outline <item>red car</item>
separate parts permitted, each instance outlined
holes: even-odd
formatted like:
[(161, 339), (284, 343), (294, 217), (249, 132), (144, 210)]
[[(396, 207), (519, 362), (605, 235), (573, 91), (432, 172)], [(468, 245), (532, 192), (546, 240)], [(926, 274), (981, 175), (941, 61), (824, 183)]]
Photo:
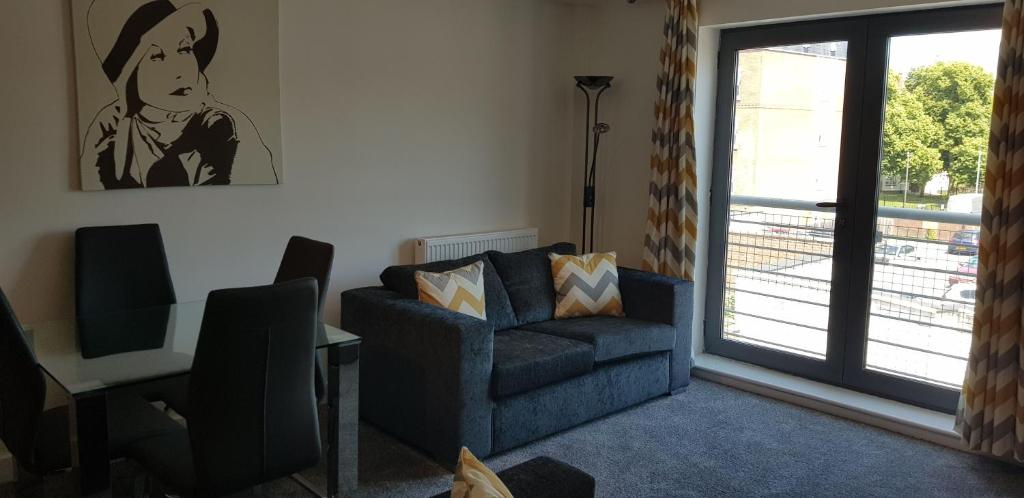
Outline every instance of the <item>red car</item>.
[(966, 283), (975, 282), (977, 273), (978, 263), (978, 256), (972, 256), (968, 261), (960, 264), (957, 269), (957, 274), (949, 276), (949, 285), (954, 285), (958, 283)]

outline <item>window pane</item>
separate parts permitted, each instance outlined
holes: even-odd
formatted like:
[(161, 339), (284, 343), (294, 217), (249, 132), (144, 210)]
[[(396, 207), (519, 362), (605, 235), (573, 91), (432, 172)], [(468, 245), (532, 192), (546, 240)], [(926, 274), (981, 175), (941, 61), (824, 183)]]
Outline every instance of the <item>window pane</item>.
[[(886, 101), (878, 198), (879, 202), (866, 365), (868, 369), (956, 389), (961, 387), (970, 345), (974, 307), (981, 204), (981, 186), (988, 136), (1000, 30), (986, 30), (897, 37), (890, 39)], [(913, 249), (906, 254), (889, 252), (894, 247)]]
[(815, 202), (836, 200), (846, 74), (847, 42), (832, 42), (759, 48), (739, 51), (732, 159), (731, 199), (727, 245), (723, 338), (814, 358), (825, 359), (832, 271), (834, 213), (813, 207)]

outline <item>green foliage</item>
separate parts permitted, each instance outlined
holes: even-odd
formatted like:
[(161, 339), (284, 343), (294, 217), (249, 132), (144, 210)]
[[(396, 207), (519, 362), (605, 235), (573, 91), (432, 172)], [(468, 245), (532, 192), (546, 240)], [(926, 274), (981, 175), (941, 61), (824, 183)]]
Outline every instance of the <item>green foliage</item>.
[(930, 135), (922, 135), (920, 139), (928, 141), (932, 147), (938, 151), (950, 176), (951, 188), (966, 188), (974, 185), (978, 162), (979, 149), (983, 152), (987, 147), (993, 101), (994, 76), (986, 72), (981, 67), (962, 62), (940, 62), (932, 65), (913, 69), (907, 76), (904, 88), (930, 118), (941, 127), (941, 134), (937, 139)]
[(882, 174), (902, 180), (909, 175), (910, 190), (920, 192), (928, 181), (944, 167), (939, 147), (944, 139), (944, 129), (933, 118), (919, 99), (904, 87), (897, 74), (890, 71), (887, 80), (887, 104), (883, 129)]
[(887, 207), (904, 207), (927, 210), (942, 211), (947, 200), (946, 196), (934, 195), (926, 195), (911, 193), (906, 196), (906, 202), (904, 202), (904, 194), (901, 192), (881, 192), (879, 195), (879, 205)]

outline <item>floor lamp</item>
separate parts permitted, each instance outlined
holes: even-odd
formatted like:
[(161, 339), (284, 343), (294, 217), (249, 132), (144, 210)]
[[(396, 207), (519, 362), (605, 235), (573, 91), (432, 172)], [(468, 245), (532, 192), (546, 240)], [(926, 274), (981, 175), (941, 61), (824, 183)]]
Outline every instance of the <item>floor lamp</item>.
[[(594, 249), (594, 236), (596, 193), (596, 174), (598, 151), (601, 135), (610, 131), (610, 125), (599, 121), (599, 108), (601, 95), (611, 86), (612, 76), (575, 76), (576, 86), (586, 97), (585, 144), (584, 171), (583, 212), (581, 251), (592, 253)], [(591, 116), (591, 110), (593, 106), (593, 120)]]

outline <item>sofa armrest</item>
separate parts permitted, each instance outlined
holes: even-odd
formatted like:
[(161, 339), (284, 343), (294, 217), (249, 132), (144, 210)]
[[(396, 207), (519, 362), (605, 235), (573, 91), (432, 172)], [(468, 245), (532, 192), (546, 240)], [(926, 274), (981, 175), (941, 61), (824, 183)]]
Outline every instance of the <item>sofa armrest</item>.
[(625, 313), (628, 317), (643, 320), (667, 324), (676, 328), (676, 341), (670, 364), (670, 390), (676, 390), (689, 384), (692, 351), (693, 291), (693, 282), (648, 272), (619, 267), (619, 284)]
[(487, 322), (404, 297), (395, 292), (376, 287), (350, 290), (342, 293), (341, 328), (362, 337), (360, 368), (360, 409), (362, 417), (430, 453), (440, 461), (454, 464), (463, 445), (480, 455), (488, 455), (491, 450), (491, 404), (489, 393), (493, 354), (493, 329)]

